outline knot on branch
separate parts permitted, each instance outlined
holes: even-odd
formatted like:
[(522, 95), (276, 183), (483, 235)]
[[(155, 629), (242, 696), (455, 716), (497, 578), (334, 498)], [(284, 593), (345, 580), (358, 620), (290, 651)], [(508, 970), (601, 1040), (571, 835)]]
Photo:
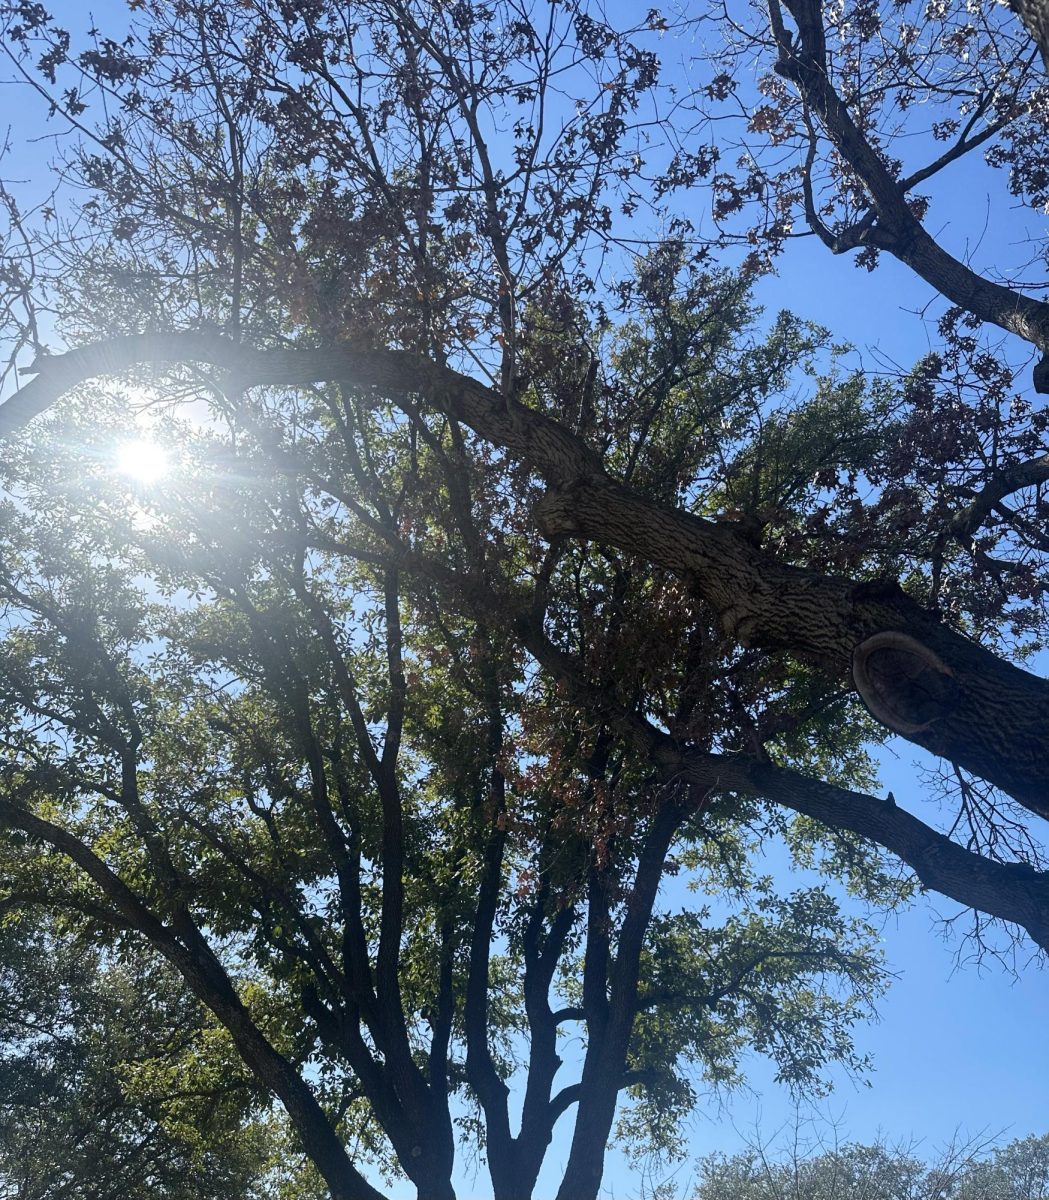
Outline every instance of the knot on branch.
[(805, 67), (795, 56), (782, 57), (773, 64), (773, 72), (791, 83), (800, 84), (805, 73)]
[(550, 487), (535, 504), (532, 511), (533, 520), (541, 534), (548, 540), (568, 536), (580, 536), (583, 532), (583, 526), (578, 514), (580, 492), (586, 484), (587, 480), (577, 480), (570, 484)]
[(952, 670), (929, 648), (910, 636), (899, 632), (885, 631), (874, 635), (858, 645), (853, 652), (852, 673), (857, 690), (872, 715), (891, 729), (902, 734), (920, 733), (952, 712), (957, 700), (957, 683)]

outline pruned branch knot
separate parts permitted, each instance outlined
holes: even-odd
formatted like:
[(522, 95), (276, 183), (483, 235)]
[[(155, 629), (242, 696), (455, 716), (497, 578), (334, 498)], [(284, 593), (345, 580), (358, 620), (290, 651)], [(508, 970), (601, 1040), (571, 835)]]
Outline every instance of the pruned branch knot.
[(919, 733), (950, 714), (957, 703), (957, 684), (953, 671), (929, 648), (910, 636), (896, 631), (885, 631), (874, 635), (858, 645), (853, 652), (852, 673), (857, 690), (872, 715), (893, 730), (905, 734)]

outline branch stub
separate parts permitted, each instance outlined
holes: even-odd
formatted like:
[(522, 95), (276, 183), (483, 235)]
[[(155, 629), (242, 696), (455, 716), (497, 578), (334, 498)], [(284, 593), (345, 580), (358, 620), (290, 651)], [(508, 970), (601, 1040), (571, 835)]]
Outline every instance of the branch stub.
[(857, 645), (853, 652), (852, 671), (854, 683), (867, 708), (876, 719), (895, 731), (907, 735), (926, 731), (934, 722), (947, 716), (956, 707), (957, 683), (952, 670), (929, 648), (909, 635), (894, 631), (885, 631), (876, 634)]

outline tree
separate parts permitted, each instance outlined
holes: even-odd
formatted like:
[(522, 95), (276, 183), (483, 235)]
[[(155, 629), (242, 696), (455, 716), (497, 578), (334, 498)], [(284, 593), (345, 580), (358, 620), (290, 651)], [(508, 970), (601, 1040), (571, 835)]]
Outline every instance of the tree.
[(52, 1200), (72, 1194), (104, 1200), (162, 1195), (173, 1200), (194, 1200), (221, 1195), (245, 1200), (277, 1195), (266, 1184), (271, 1158), (280, 1148), (274, 1131), (250, 1111), (259, 1103), (249, 1077), (201, 1006), (187, 996), (179, 978), (157, 958), (124, 952), (118, 962), (91, 945), (73, 944), (35, 919), (7, 923), (0, 931), (0, 1194), (13, 1200)]
[(997, 1148), (978, 1138), (950, 1145), (933, 1163), (925, 1163), (910, 1148), (847, 1143), (812, 1154), (797, 1144), (786, 1157), (772, 1156), (761, 1147), (735, 1156), (713, 1155), (701, 1161), (702, 1178), (694, 1193), (694, 1200), (807, 1200), (825, 1200), (848, 1193), (869, 1200), (982, 1200), (992, 1196), (1004, 1200), (1042, 1200), (1049, 1184), (1046, 1168), (1049, 1137), (1020, 1138)]
[[(645, 129), (679, 143), (687, 131), (647, 119), (658, 81), (659, 14), (624, 33), (573, 1), (533, 11), (522, 4), (154, 4), (133, 2), (135, 32), (78, 46), (37, 4), (5, 6), (11, 67), (69, 127), (63, 192), (30, 212), (8, 195), (5, 311), (20, 374), (35, 373), (0, 410), (7, 446), (2, 579), (7, 625), (0, 674), (8, 768), (0, 817), (21, 845), (13, 875), (26, 897), (150, 941), (218, 1019), (259, 1084), (279, 1098), (305, 1151), (337, 1199), (378, 1194), (345, 1154), (347, 1143), (415, 1181), (421, 1196), (448, 1197), (457, 1119), (483, 1146), (497, 1198), (530, 1194), (557, 1118), (574, 1108), (574, 1137), (560, 1196), (594, 1196), (621, 1092), (635, 1090), (627, 1125), (654, 1134), (693, 1102), (686, 1071), (731, 1078), (746, 1044), (775, 1054), (784, 1079), (812, 1083), (828, 1060), (851, 1060), (847, 1029), (879, 986), (867, 943), (822, 889), (778, 897), (747, 858), (752, 839), (773, 836), (876, 901), (906, 892), (878, 855), (888, 849), (924, 884), (1049, 944), (1049, 897), (1028, 815), (1046, 816), (1047, 685), (1012, 662), (1043, 636), (1045, 412), (1025, 403), (965, 323), (994, 316), (979, 297), (945, 323), (945, 350), (896, 382), (847, 373), (825, 333), (786, 315), (748, 336), (748, 281), (788, 230), (775, 224), (735, 275), (719, 269), (672, 202), (718, 164), (712, 150), (683, 147), (647, 178)], [(951, 762), (961, 817), (947, 834), (876, 794), (865, 747), (891, 729)], [(859, 153), (876, 136), (874, 107), (828, 160), (838, 208), (868, 203), (852, 224), (928, 248), (902, 216), (882, 152)], [(166, 409), (172, 481), (130, 501), (105, 475), (130, 408)], [(1010, 101), (963, 132), (1035, 176), (1041, 83), (1006, 53)], [(819, 71), (814, 9), (797, 7), (804, 28), (771, 36), (796, 87)], [(817, 151), (845, 118), (824, 91), (801, 105), (827, 132), (810, 136), (793, 202), (806, 205)], [(707, 912), (657, 910), (660, 879), (679, 868), (718, 898)], [(957, 60), (1022, 28), (1004, 11), (964, 44), (938, 33), (934, 53)], [(1041, 308), (1014, 289), (1010, 329), (1041, 349)], [(562, 1030), (581, 1028), (586, 1046), (577, 1081), (558, 1082)], [(713, 177), (729, 217), (758, 186)], [(616, 253), (647, 212), (662, 233)], [(518, 1069), (524, 1100), (515, 1134), (507, 1099)]]
[(989, 1160), (976, 1166), (964, 1176), (960, 1183), (958, 1194), (963, 1200), (973, 1200), (982, 1195), (1000, 1195), (1010, 1200), (1036, 1200), (1049, 1192), (1049, 1139), (1043, 1136), (1015, 1140), (997, 1150)]
[[(896, 4), (883, 14), (874, 3), (824, 5), (820, 0), (777, 0), (751, 6), (741, 22), (727, 6), (712, 6), (726, 33), (717, 85), (707, 90), (710, 99), (727, 100), (737, 88), (732, 79), (744, 62), (759, 72), (761, 100), (748, 113), (742, 176), (730, 168), (718, 175), (716, 211), (721, 219), (757, 203), (765, 217), (751, 234), (767, 254), (775, 255), (800, 221), (835, 254), (858, 251), (857, 263), (872, 270), (882, 253), (898, 258), (968, 317), (998, 326), (1029, 342), (1041, 356), (1033, 377), (1037, 391), (1049, 390), (1049, 306), (1026, 292), (1040, 286), (1022, 271), (1004, 282), (982, 275), (930, 234), (923, 223), (932, 201), (916, 189), (935, 184), (960, 161), (981, 152), (994, 167), (1008, 167), (1008, 189), (1020, 204), (1039, 210), (1045, 206), (1046, 75), (1030, 34), (1040, 26), (1039, 5), (1016, 4), (1024, 24), (998, 5)], [(1035, 248), (1035, 262), (1044, 265), (1043, 248)], [(1049, 41), (1042, 41), (1041, 54), (1049, 54)], [(1026, 482), (1039, 482), (1037, 470)]]
[[(380, 1195), (347, 1155), (347, 1145), (387, 1175), (407, 1174), (422, 1196), (449, 1196), (457, 1144), (483, 1147), (496, 1197), (530, 1195), (560, 1116), (574, 1112), (574, 1139), (560, 1194), (595, 1196), (622, 1092), (632, 1092), (621, 1133), (639, 1146), (674, 1149), (678, 1120), (696, 1104), (695, 1075), (730, 1085), (751, 1050), (772, 1056), (784, 1083), (820, 1088), (830, 1063), (863, 1069), (849, 1036), (885, 984), (873, 929), (844, 915), (822, 885), (780, 895), (749, 855), (755, 842), (779, 825), (803, 856), (827, 857), (827, 872), (879, 903), (908, 890), (866, 847), (831, 842), (732, 796), (662, 780), (621, 729), (592, 716), (527, 660), (506, 617), (520, 596), (470, 568), (475, 504), (501, 525), (506, 570), (537, 572), (529, 636), (541, 654), (584, 667), (595, 679), (612, 670), (643, 697), (732, 737), (732, 702), (749, 703), (790, 725), (797, 706), (823, 707), (804, 674), (766, 701), (767, 675), (735, 663), (717, 710), (689, 694), (669, 655), (668, 629), (694, 626), (687, 595), (602, 554), (567, 547), (555, 557), (514, 527), (503, 466), (477, 474), (445, 425), (406, 424), (338, 388), (299, 396), (273, 425), (275, 394), (238, 411), (234, 439), (181, 422), (167, 428), (172, 478), (130, 493), (112, 463), (127, 417), (126, 402), (100, 392), (7, 457), (0, 588), (6, 605), (0, 688), (7, 765), (10, 904), (28, 912), (46, 902), (86, 937), (145, 937), (214, 1013), (257, 1083), (280, 1099), (301, 1145), (334, 1196)], [(818, 338), (790, 319), (750, 347), (736, 345), (741, 290), (729, 279), (700, 281), (722, 301), (690, 336), (752, 386), (719, 408), (725, 419), (740, 419), (795, 356), (813, 354)], [(850, 780), (867, 774), (861, 731), (826, 731), (796, 751)], [(388, 556), (386, 536), (446, 542), (449, 577)], [(712, 900), (656, 905), (661, 882), (682, 869)], [(652, 429), (664, 454), (681, 453), (686, 434), (673, 410)], [(704, 622), (691, 657), (716, 669), (728, 648)], [(640, 326), (622, 341), (623, 367), (654, 351)], [(469, 580), (475, 605), (448, 603), (448, 580)], [(518, 1128), (511, 1123), (510, 1087), (525, 1095)], [(270, 436), (282, 427), (301, 431), (284, 450)], [(638, 619), (658, 599), (662, 628)], [(616, 665), (626, 652), (636, 671), (629, 682)], [(854, 396), (824, 400), (851, 414)]]

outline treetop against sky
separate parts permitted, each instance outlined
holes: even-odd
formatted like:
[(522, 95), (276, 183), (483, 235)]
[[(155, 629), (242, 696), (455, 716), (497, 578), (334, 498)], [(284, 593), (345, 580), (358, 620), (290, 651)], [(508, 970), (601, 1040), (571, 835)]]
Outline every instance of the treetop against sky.
[[(167, 961), (199, 1012), (202, 1079), (224, 1055), (246, 1069), (245, 1131), (275, 1099), (305, 1163), (335, 1199), (382, 1196), (387, 1179), (448, 1200), (464, 1147), (482, 1152), (496, 1200), (533, 1194), (557, 1127), (572, 1126), (556, 1188), (560, 1200), (598, 1194), (608, 1139), (669, 1156), (704, 1087), (738, 1084), (749, 1056), (764, 1055), (779, 1083), (819, 1092), (834, 1069), (865, 1070), (853, 1036), (886, 984), (874, 927), (841, 898), (885, 912), (924, 888), (972, 910), (975, 945), (992, 948), (988, 920), (1042, 951), (1049, 947), (1049, 900), (1039, 824), (1049, 815), (1049, 684), (1031, 668), (1045, 641), (1048, 319), (1042, 241), (997, 251), (958, 236), (957, 179), (1022, 208), (1032, 230), (1046, 205), (1048, 95), (1040, 7), (985, 3), (700, 5), (614, 20), (579, 0), (554, 3), (132, 3), (80, 30), (32, 2), (0, 5), (8, 75), (46, 135), (54, 189), (5, 183), (0, 312), (7, 357), (0, 520), (1, 903), (21, 920), (46, 910), (61, 944)], [(754, 310), (768, 271), (789, 280), (803, 238), (865, 272), (870, 330), (902, 317), (882, 275), (886, 261), (933, 295), (928, 354), (891, 372), (858, 370), (833, 326)], [(873, 754), (892, 735), (939, 759), (938, 797), (885, 795)], [(808, 876), (765, 874), (770, 847)]]

